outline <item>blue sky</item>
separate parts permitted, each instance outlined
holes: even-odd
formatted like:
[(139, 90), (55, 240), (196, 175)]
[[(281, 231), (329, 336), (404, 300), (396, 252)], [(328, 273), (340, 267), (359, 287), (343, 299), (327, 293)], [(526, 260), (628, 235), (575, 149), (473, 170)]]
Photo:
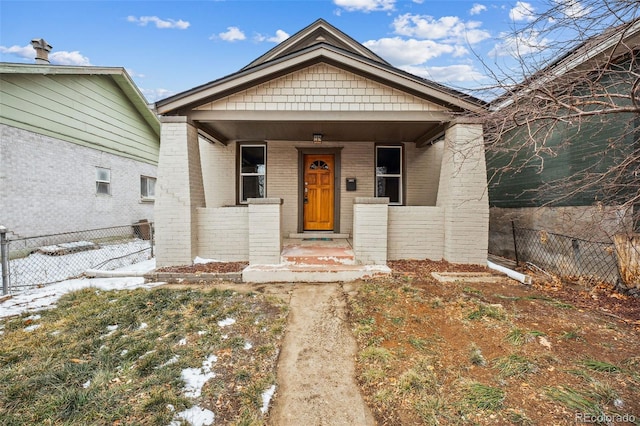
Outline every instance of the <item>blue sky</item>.
[[(321, 17), (373, 51), (395, 66), (417, 75), (460, 89), (473, 89), (490, 83), (478, 58), (488, 63), (509, 61), (512, 42), (506, 35), (513, 26), (529, 23), (532, 11), (540, 11), (536, 1), (396, 0), (299, 0), (121, 1), (113, 0), (91, 1), (60, 1), (0, 0), (0, 62), (33, 63), (34, 53), (29, 41), (41, 37), (53, 46), (50, 58), (53, 64), (125, 67), (149, 102), (193, 88), (237, 71), (282, 41)], [(527, 45), (542, 45), (546, 42), (534, 34)]]

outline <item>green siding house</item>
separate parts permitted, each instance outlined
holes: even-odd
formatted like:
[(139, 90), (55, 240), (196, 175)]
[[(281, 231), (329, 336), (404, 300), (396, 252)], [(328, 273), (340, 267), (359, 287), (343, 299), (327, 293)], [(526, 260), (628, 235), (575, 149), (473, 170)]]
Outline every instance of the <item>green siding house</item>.
[[(487, 165), (489, 180), (490, 224), (490, 253), (513, 257), (512, 219), (519, 227), (543, 230), (582, 239), (609, 242), (614, 234), (632, 232), (637, 226), (637, 198), (640, 193), (639, 167), (640, 139), (640, 109), (632, 100), (633, 86), (638, 86), (640, 37), (640, 20), (593, 38), (539, 72), (510, 96), (493, 102), (493, 112), (504, 117), (515, 116), (513, 129), (494, 144), (487, 144)], [(549, 105), (552, 101), (557, 109), (555, 114), (541, 115), (552, 110)], [(541, 111), (534, 111), (539, 104)]]
[(0, 63), (0, 205), (0, 225), (4, 226), (15, 236), (23, 237), (130, 224), (142, 219), (152, 220), (156, 173), (160, 142), (160, 123), (127, 73), (123, 68), (57, 66), (38, 59), (36, 64)]

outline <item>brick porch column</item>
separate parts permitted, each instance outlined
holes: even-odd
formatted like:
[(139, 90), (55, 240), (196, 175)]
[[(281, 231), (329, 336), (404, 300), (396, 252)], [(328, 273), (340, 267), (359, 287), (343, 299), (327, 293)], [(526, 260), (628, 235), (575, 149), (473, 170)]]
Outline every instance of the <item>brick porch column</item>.
[(154, 209), (156, 256), (157, 267), (191, 264), (197, 253), (197, 239), (196, 208), (205, 206), (205, 200), (197, 130), (184, 116), (170, 116), (161, 118), (161, 139), (155, 202)]
[(367, 264), (386, 265), (387, 257), (387, 248), (388, 208), (389, 198), (385, 197), (356, 197), (354, 203), (353, 236), (353, 247), (356, 261), (361, 264)]
[(489, 212), (485, 156), (482, 124), (469, 119), (457, 119), (446, 128), (444, 150), (439, 184), (437, 206), (444, 208), (444, 259), (451, 262), (486, 265), (488, 244), (488, 226)]
[(281, 255), (282, 243), (281, 225), (282, 217), (281, 207), (283, 200), (279, 198), (248, 198), (249, 210), (249, 261), (250, 265), (261, 264), (279, 264)]

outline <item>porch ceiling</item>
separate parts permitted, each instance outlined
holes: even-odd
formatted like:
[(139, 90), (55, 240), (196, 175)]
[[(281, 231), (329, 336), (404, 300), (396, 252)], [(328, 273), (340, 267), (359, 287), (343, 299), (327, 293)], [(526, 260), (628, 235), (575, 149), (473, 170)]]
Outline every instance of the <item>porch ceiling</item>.
[(324, 141), (334, 141), (338, 142), (353, 141), (394, 142), (420, 142), (423, 137), (432, 133), (438, 128), (442, 128), (442, 124), (435, 122), (426, 123), (408, 122), (409, 123), (369, 121), (351, 122), (315, 121), (294, 122), (286, 121), (255, 121), (249, 122), (239, 121), (198, 122), (198, 127), (213, 138), (224, 144), (234, 141), (260, 140), (311, 141), (314, 133), (321, 133)]

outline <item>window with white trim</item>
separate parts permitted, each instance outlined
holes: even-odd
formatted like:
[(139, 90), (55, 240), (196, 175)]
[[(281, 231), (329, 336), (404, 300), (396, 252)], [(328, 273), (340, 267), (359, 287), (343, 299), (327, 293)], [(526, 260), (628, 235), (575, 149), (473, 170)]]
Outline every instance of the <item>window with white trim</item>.
[(402, 183), (403, 179), (402, 172), (403, 168), (402, 157), (402, 146), (385, 146), (381, 145), (376, 147), (376, 186), (375, 184), (376, 197), (388, 197), (390, 204), (399, 205), (403, 204), (403, 190)]
[(144, 200), (155, 200), (155, 190), (156, 178), (145, 176), (140, 176), (140, 188), (141, 198)]
[(240, 145), (240, 150), (239, 159), (240, 163), (239, 168), (239, 197), (240, 203), (247, 203), (249, 198), (266, 198), (266, 145)]
[(111, 193), (110, 182), (111, 184), (111, 178), (110, 169), (100, 167), (96, 167), (96, 194), (110, 195)]

